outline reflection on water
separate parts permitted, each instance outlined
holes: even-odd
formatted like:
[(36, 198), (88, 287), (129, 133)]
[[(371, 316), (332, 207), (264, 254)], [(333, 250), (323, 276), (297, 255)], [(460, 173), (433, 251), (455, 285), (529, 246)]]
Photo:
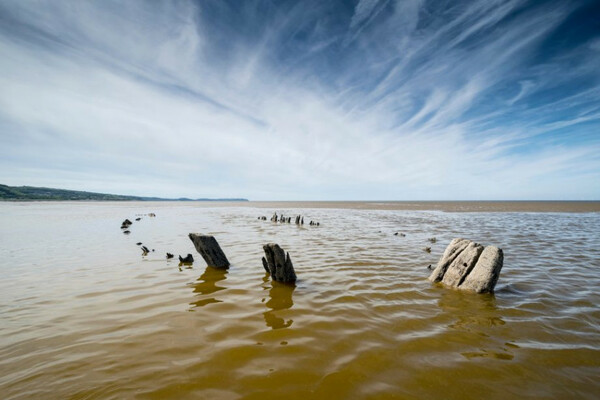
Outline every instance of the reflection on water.
[(438, 302), (439, 307), (447, 313), (456, 318), (455, 322), (448, 326), (452, 328), (466, 330), (476, 330), (480, 327), (489, 327), (499, 325), (504, 325), (505, 323), (500, 317), (500, 313), (497, 307), (496, 300), (494, 294), (476, 294), (453, 289), (442, 289), (440, 293), (440, 298)]
[(296, 286), (292, 284), (287, 284), (274, 281), (271, 281), (271, 288), (269, 291), (269, 298), (266, 302), (266, 305), (270, 310), (263, 313), (264, 319), (267, 326), (273, 329), (279, 329), (291, 327), (293, 321), (292, 319), (285, 320), (284, 318), (277, 316), (277, 311), (282, 310), (289, 309), (294, 305), (292, 296)]
[[(479, 347), (472, 351), (462, 351), (461, 355), (468, 359), (481, 358), (492, 358), (502, 360), (512, 360), (514, 356), (511, 351), (519, 346), (505, 341), (504, 332), (508, 327), (502, 327), (507, 324), (501, 316), (501, 310), (498, 309), (495, 294), (476, 294), (453, 289), (442, 289), (438, 304), (445, 314), (451, 316), (451, 322), (447, 325), (450, 330), (455, 330), (461, 334), (460, 340), (470, 340), (472, 344), (479, 343), (484, 339), (487, 347)], [(498, 340), (490, 340), (490, 338), (498, 338)]]
[(178, 266), (180, 273), (184, 268), (187, 269), (193, 269), (193, 262), (179, 262)]
[(201, 307), (213, 303), (219, 303), (223, 301), (211, 296), (207, 297), (205, 296), (218, 292), (227, 288), (216, 285), (220, 281), (225, 280), (228, 273), (228, 269), (215, 268), (207, 265), (205, 272), (198, 278), (196, 283), (192, 284), (193, 292), (198, 294), (197, 296), (199, 299), (189, 304), (194, 308)]

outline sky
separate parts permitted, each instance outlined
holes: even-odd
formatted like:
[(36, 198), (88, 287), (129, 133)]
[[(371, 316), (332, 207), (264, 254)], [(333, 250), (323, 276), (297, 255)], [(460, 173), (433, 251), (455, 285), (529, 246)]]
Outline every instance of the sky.
[(599, 200), (600, 194), (600, 4), (596, 1), (535, 1), (513, 0), (432, 1), (414, 0), (294, 1), (208, 0), (202, 1), (0, 0), (0, 184), (40, 186), (122, 194), (170, 197), (242, 197), (254, 200)]

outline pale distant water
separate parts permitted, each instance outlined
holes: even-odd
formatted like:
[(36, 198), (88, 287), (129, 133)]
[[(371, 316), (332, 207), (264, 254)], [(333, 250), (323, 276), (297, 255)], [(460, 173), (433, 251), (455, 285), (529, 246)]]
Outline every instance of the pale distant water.
[[(58, 203), (0, 203), (0, 398), (9, 399), (359, 399), (600, 399), (600, 216), (598, 203), (241, 203)], [(504, 248), (505, 262), (495, 295), (476, 295), (435, 286), (425, 279), (448, 243), (457, 236)], [(261, 266), (262, 244), (276, 242), (289, 251), (299, 279), (295, 287), (271, 283)], [(228, 272), (207, 268), (187, 236), (190, 231), (215, 235), (232, 264)], [(305, 225), (271, 223), (272, 211), (305, 215)], [(176, 255), (192, 253), (197, 260), (190, 270), (164, 258), (167, 251)], [(125, 236), (119, 226), (126, 217), (135, 222)], [(156, 250), (144, 258), (136, 241)], [(137, 214), (156, 213), (156, 217), (134, 221)], [(319, 228), (306, 225), (310, 219), (321, 222)]]

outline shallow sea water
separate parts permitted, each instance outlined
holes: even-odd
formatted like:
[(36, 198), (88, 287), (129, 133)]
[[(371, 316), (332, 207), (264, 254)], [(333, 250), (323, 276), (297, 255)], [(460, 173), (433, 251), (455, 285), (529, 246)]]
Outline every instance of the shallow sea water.
[[(3, 399), (189, 398), (208, 399), (413, 399), (600, 398), (600, 212), (455, 212), (397, 207), (384, 203), (362, 206), (335, 205), (332, 209), (309, 203), (90, 203), (0, 203), (0, 392)], [(451, 238), (463, 237), (504, 248), (504, 266), (494, 295), (475, 295), (433, 285), (426, 279)], [(266, 277), (261, 262), (263, 243), (276, 242), (289, 252), (299, 278), (295, 287), (274, 283)], [(189, 231), (214, 235), (233, 265), (226, 271), (208, 268), (187, 237)], [(305, 226), (269, 222), (273, 211), (305, 216)], [(167, 251), (179, 255), (193, 254), (196, 260), (190, 269), (164, 257)], [(126, 236), (119, 228), (125, 217), (134, 222)], [(143, 257), (136, 241), (156, 250)], [(156, 217), (134, 221), (138, 214), (156, 213)], [(321, 221), (319, 228), (306, 225), (309, 219)]]

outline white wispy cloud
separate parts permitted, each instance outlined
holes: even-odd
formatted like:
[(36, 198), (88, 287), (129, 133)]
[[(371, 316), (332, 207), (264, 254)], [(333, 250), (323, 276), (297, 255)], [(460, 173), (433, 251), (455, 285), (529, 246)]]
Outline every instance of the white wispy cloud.
[[(597, 106), (600, 94), (593, 41), (536, 62), (545, 40), (579, 8), (577, 4), (552, 3), (532, 5), (520, 0), (457, 3), (441, 15), (426, 1), (360, 1), (353, 9), (336, 8), (329, 2), (308, 2), (281, 10), (268, 2), (247, 2), (236, 8), (224, 2), (209, 3), (174, 2), (18, 2), (0, 5), (0, 128), (0, 182), (149, 195), (203, 197), (245, 196), (254, 199), (417, 199), (596, 198), (600, 197), (600, 139), (596, 134), (600, 118)], [(570, 69), (567, 54), (580, 62)]]

